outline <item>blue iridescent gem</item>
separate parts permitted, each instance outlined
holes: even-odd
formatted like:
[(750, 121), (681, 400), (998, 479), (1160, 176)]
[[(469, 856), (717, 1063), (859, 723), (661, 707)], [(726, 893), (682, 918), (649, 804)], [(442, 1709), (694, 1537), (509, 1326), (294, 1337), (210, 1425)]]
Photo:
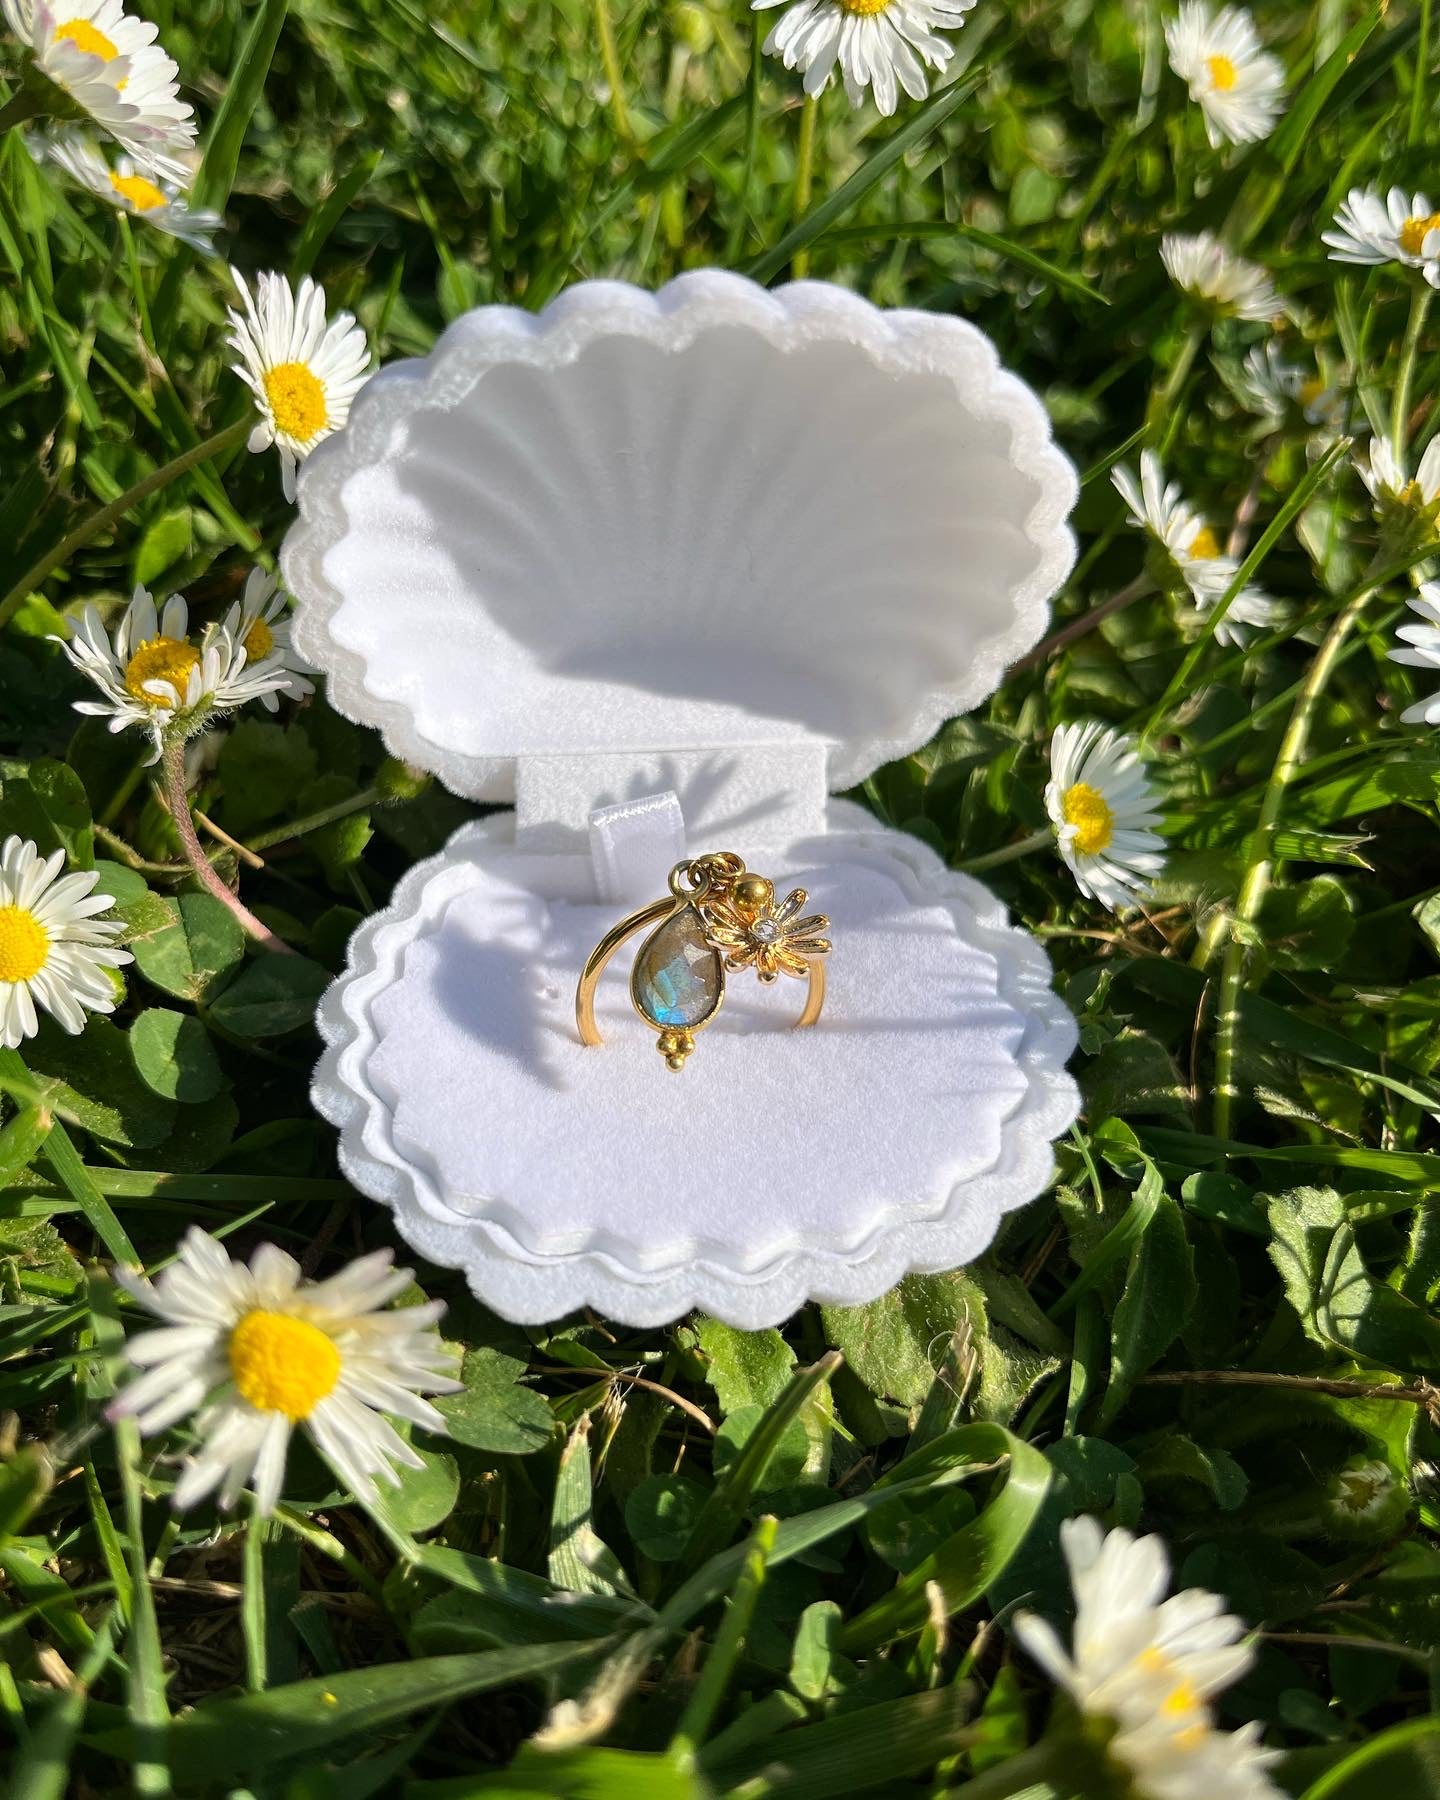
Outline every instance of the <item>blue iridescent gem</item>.
[(659, 1029), (693, 1029), (708, 1019), (719, 1005), (724, 986), (720, 954), (706, 943), (702, 924), (694, 908), (686, 905), (661, 924), (642, 945), (633, 968), (631, 988), (635, 1004), (647, 1020)]

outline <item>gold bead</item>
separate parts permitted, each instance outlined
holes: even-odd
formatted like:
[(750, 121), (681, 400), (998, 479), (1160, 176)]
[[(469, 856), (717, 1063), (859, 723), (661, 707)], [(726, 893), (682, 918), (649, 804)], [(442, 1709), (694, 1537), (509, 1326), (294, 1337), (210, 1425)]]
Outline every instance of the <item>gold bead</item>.
[(668, 1055), (665, 1059), (667, 1068), (675, 1072), (682, 1070), (687, 1057), (683, 1051)]
[(731, 890), (730, 898), (737, 911), (747, 917), (753, 918), (763, 912), (774, 899), (774, 885), (765, 877), (751, 873), (743, 876), (736, 880)]

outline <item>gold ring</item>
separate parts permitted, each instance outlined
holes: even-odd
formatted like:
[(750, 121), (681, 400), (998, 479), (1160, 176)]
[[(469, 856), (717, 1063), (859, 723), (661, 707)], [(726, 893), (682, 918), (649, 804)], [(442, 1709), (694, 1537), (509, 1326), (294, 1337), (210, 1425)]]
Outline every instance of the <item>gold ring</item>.
[(657, 1047), (671, 1070), (679, 1071), (695, 1046), (695, 1034), (715, 1017), (724, 999), (724, 972), (753, 967), (761, 983), (773, 983), (781, 974), (808, 978), (807, 998), (795, 1028), (813, 1025), (824, 1005), (828, 920), (824, 915), (800, 916), (808, 895), (799, 887), (777, 904), (773, 883), (759, 874), (747, 873), (743, 859), (730, 851), (679, 862), (669, 875), (670, 894), (631, 913), (608, 932), (588, 958), (576, 989), (576, 1021), (582, 1043), (597, 1046), (603, 1041), (595, 1023), (594, 1000), (600, 976), (615, 951), (631, 936), (649, 926), (655, 927), (638, 952), (631, 972), (630, 997), (637, 1014), (658, 1033)]

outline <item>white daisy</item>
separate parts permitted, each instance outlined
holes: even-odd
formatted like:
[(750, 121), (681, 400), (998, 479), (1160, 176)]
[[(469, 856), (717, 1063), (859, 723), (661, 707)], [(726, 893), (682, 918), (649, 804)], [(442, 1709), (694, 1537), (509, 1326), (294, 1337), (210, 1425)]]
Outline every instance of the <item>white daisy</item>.
[(1357, 449), (1354, 460), (1358, 471), (1377, 504), (1377, 510), (1397, 507), (1423, 515), (1432, 513), (1440, 499), (1440, 438), (1433, 440), (1422, 456), (1415, 477), (1409, 477), (1404, 464), (1395, 454), (1389, 442), (1382, 438), (1372, 438), (1364, 454)]
[(1132, 908), (1149, 896), (1150, 880), (1163, 866), (1163, 839), (1152, 829), (1160, 816), (1153, 803), (1155, 796), (1130, 740), (1093, 721), (1056, 728), (1050, 748), (1051, 776), (1045, 792), (1045, 805), (1055, 828), (1059, 850), (1082, 893), (1117, 912)]
[(362, 1501), (377, 1500), (376, 1476), (398, 1486), (394, 1463), (420, 1467), (422, 1461), (382, 1415), (392, 1414), (430, 1431), (444, 1431), (443, 1417), (420, 1395), (455, 1391), (461, 1385), (444, 1372), (452, 1361), (434, 1326), (444, 1308), (439, 1302), (384, 1310), (412, 1281), (409, 1269), (395, 1269), (388, 1249), (364, 1256), (325, 1281), (304, 1280), (298, 1262), (271, 1244), (260, 1245), (247, 1266), (233, 1262), (219, 1241), (191, 1226), (175, 1261), (154, 1283), (119, 1269), (115, 1277), (131, 1296), (164, 1324), (127, 1341), (125, 1359), (143, 1373), (122, 1390), (110, 1409), (111, 1416), (134, 1416), (143, 1434), (157, 1433), (192, 1413), (199, 1442), (172, 1494), (173, 1506), (183, 1510), (218, 1489), (220, 1506), (229, 1508), (248, 1484), (263, 1515), (272, 1511), (281, 1493), (290, 1434), (301, 1423), (338, 1478)]
[(1210, 144), (1217, 148), (1225, 142), (1252, 142), (1268, 136), (1284, 106), (1284, 80), (1281, 62), (1263, 49), (1249, 12), (1227, 4), (1214, 14), (1204, 0), (1185, 0), (1176, 18), (1165, 27), (1170, 64), (1175, 73), (1188, 84), (1191, 99), (1201, 107)]
[(1280, 421), (1296, 408), (1306, 423), (1333, 433), (1342, 429), (1344, 405), (1340, 388), (1330, 384), (1318, 372), (1307, 374), (1303, 368), (1288, 361), (1276, 339), (1269, 338), (1251, 348), (1245, 358), (1238, 386), (1239, 396), (1250, 411)]
[(179, 239), (207, 254), (214, 254), (213, 235), (222, 225), (218, 212), (189, 209), (182, 190), (170, 181), (155, 182), (139, 171), (131, 158), (121, 155), (112, 167), (98, 148), (76, 131), (27, 140), (36, 156), (50, 162), (91, 193), (129, 215), (142, 219), (148, 226)]
[(850, 105), (861, 106), (866, 86), (871, 88), (879, 113), (889, 116), (897, 109), (897, 84), (913, 99), (923, 99), (928, 91), (925, 68), (942, 71), (953, 57), (953, 47), (937, 31), (960, 29), (977, 0), (793, 0), (752, 0), (752, 11), (786, 3), (787, 9), (766, 38), (764, 52), (780, 55), (786, 67), (803, 71), (805, 93), (819, 94), (837, 61)]
[(306, 678), (290, 640), (290, 625), (287, 615), (288, 596), (280, 592), (275, 577), (258, 567), (249, 574), (242, 599), (233, 605), (223, 621), (223, 630), (246, 654), (248, 670), (253, 677), (274, 672), (284, 676), (280, 684), (258, 696), (267, 710), (276, 712), (280, 695), (298, 699), (314, 693), (313, 683)]
[(1236, 254), (1214, 234), (1207, 231), (1194, 234), (1168, 234), (1163, 238), (1160, 255), (1165, 268), (1178, 287), (1217, 316), (1235, 316), (1249, 321), (1268, 322), (1284, 312), (1284, 305), (1263, 267)]
[(1105, 1749), (1110, 1762), (1150, 1800), (1285, 1800), (1266, 1771), (1280, 1756), (1261, 1747), (1258, 1722), (1232, 1734), (1217, 1730), (1209, 1699), (1242, 1676), (1254, 1660), (1241, 1619), (1225, 1613), (1221, 1597), (1200, 1589), (1186, 1589), (1166, 1599), (1170, 1562), (1162, 1542), (1152, 1536), (1137, 1539), (1121, 1528), (1105, 1533), (1096, 1519), (1083, 1516), (1061, 1525), (1061, 1540), (1077, 1605), (1072, 1650), (1068, 1653), (1052, 1627), (1031, 1613), (1017, 1614), (1014, 1634), (1050, 1677), (1067, 1690), (1083, 1713), (1112, 1730)]
[(1428, 196), (1392, 187), (1384, 198), (1374, 189), (1353, 188), (1340, 206), (1331, 229), (1322, 234), (1322, 240), (1330, 249), (1331, 260), (1360, 265), (1376, 265), (1392, 262), (1428, 269), (1440, 254), (1440, 237), (1431, 238), (1440, 226), (1440, 214), (1433, 211)]
[[(1123, 464), (1112, 472), (1112, 482), (1129, 508), (1130, 522), (1149, 532), (1167, 555), (1174, 572), (1201, 613), (1208, 613), (1227, 592), (1240, 565), (1222, 550), (1215, 532), (1204, 516), (1183, 499), (1178, 483), (1166, 481), (1156, 452), (1142, 452), (1140, 480)], [(1257, 586), (1249, 585), (1236, 594), (1215, 632), (1216, 641), (1230, 647), (1244, 642), (1248, 628), (1273, 624), (1278, 616), (1277, 604)]]
[(346, 311), (327, 324), (324, 291), (306, 276), (295, 294), (284, 274), (260, 273), (254, 297), (237, 270), (230, 271), (243, 300), (244, 312), (228, 312), (233, 329), (228, 341), (240, 358), (231, 368), (251, 388), (261, 418), (248, 440), (251, 452), (261, 452), (274, 443), (280, 452), (284, 493), (294, 501), (296, 464), (346, 422), (354, 396), (367, 378), (371, 354), (363, 331)]
[(122, 923), (97, 918), (116, 904), (110, 895), (92, 892), (100, 877), (93, 871), (62, 872), (66, 859), (62, 850), (43, 859), (34, 843), (11, 835), (0, 848), (0, 1045), (13, 1050), (38, 1030), (37, 1001), (71, 1035), (82, 1031), (86, 1010), (109, 1014), (115, 1007), (115, 988), (107, 971), (132, 960), (131, 954), (110, 942), (124, 930)]
[(147, 589), (138, 585), (111, 640), (96, 605), (87, 602), (74, 620), (71, 640), (57, 640), (74, 665), (100, 689), (103, 700), (75, 702), (76, 711), (109, 719), (112, 732), (136, 725), (151, 733), (155, 761), (169, 738), (194, 735), (222, 712), (290, 688), (295, 678), (280, 659), (272, 658), (249, 668), (246, 650), (221, 626), (207, 625), (196, 640), (189, 635), (188, 607), (182, 597), (172, 595), (159, 613)]
[(84, 115), (122, 145), (147, 172), (180, 183), (186, 176), (178, 158), (192, 147), (197, 132), (191, 107), (177, 98), (176, 64), (155, 45), (156, 25), (127, 15), (120, 0), (2, 0), (9, 27), (32, 54), (35, 67), (60, 93), (37, 110), (61, 118)]
[[(1407, 623), (1399, 627), (1397, 635), (1408, 647), (1389, 651), (1389, 659), (1402, 664), (1440, 672), (1440, 583), (1426, 581), (1407, 603), (1418, 618), (1420, 623)], [(1405, 723), (1440, 724), (1440, 689), (1431, 695), (1411, 705), (1400, 715)]]
[(1183, 499), (1179, 482), (1166, 481), (1158, 453), (1148, 449), (1141, 454), (1139, 482), (1129, 467), (1121, 464), (1112, 471), (1112, 483), (1129, 508), (1130, 522), (1152, 534), (1183, 574), (1190, 561), (1216, 557), (1220, 549), (1214, 533), (1201, 514)]

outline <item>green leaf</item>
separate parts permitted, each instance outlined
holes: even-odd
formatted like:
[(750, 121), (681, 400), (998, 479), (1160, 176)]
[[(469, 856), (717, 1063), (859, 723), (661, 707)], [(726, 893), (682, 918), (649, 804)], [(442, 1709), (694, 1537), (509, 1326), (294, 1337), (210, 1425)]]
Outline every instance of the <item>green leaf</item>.
[(154, 1093), (137, 1075), (126, 1034), (104, 1017), (91, 1016), (82, 1034), (71, 1037), (50, 1021), (42, 1021), (39, 1034), (25, 1045), (25, 1060), (34, 1079), (37, 1099), (65, 1119), (104, 1141), (133, 1149), (159, 1145), (175, 1125), (175, 1103)]
[(1429, 1379), (1440, 1364), (1440, 1318), (1371, 1275), (1360, 1254), (1352, 1225), (1346, 1220), (1335, 1229), (1316, 1288), (1314, 1307), (1316, 1325), (1323, 1336), (1362, 1359), (1410, 1376)]
[(1332, 969), (1341, 966), (1355, 928), (1353, 902), (1340, 881), (1332, 876), (1322, 876), (1290, 887), (1272, 887), (1267, 894), (1257, 926), (1267, 955), (1278, 968), (1298, 970)]
[[(266, 1692), (206, 1701), (168, 1727), (169, 1761), (177, 1782), (204, 1786), (221, 1769), (227, 1781), (258, 1775), (284, 1761), (301, 1763), (358, 1736), (382, 1730), (419, 1711), (431, 1712), (460, 1700), (528, 1680), (542, 1680), (577, 1667), (595, 1654), (590, 1643), (536, 1645), (370, 1666), (299, 1681)], [(125, 1762), (134, 1759), (143, 1748), (132, 1728), (93, 1733), (86, 1741)]]
[[(987, 72), (983, 67), (972, 69), (937, 92), (860, 165), (855, 172), (801, 218), (745, 272), (754, 280), (765, 284), (794, 259), (795, 254), (819, 238), (914, 149), (927, 141), (964, 102), (972, 98)], [(989, 51), (991, 61), (1003, 55), (1006, 45)]]
[(637, 1548), (652, 1560), (661, 1563), (678, 1560), (706, 1501), (707, 1489), (685, 1476), (658, 1473), (645, 1478), (632, 1491), (625, 1501), (625, 1525)]
[(860, 1655), (921, 1630), (933, 1613), (936, 1597), (949, 1614), (969, 1608), (1001, 1576), (1021, 1547), (1040, 1511), (1052, 1481), (1050, 1466), (1041, 1453), (1005, 1429), (988, 1423), (972, 1423), (947, 1434), (906, 1462), (921, 1467), (962, 1450), (977, 1462), (1005, 1459), (1008, 1466), (1002, 1486), (973, 1519), (950, 1537), (940, 1548), (902, 1576), (893, 1590), (845, 1625), (841, 1645), (849, 1656)]
[(562, 1451), (552, 1507), (549, 1571), (551, 1580), (557, 1587), (574, 1592), (616, 1596), (630, 1591), (628, 1580), (617, 1559), (595, 1529), (592, 1519), (592, 1477), (588, 1442), (590, 1423), (588, 1415), (582, 1416)]
[(186, 1103), (202, 1102), (217, 1095), (226, 1081), (203, 1023), (196, 1017), (161, 1008), (142, 1010), (128, 1032), (131, 1052), (138, 1073), (149, 1088), (163, 1097)]
[(222, 990), (210, 1005), (209, 1015), (220, 1027), (240, 1037), (256, 1038), (277, 1036), (312, 1025), (319, 998), (331, 984), (332, 977), (321, 965), (303, 956), (263, 952), (247, 965), (238, 977)]
[(814, 1702), (824, 1698), (831, 1685), (838, 1652), (839, 1629), (843, 1621), (842, 1609), (833, 1601), (824, 1600), (810, 1604), (801, 1615), (794, 1642), (790, 1668), (790, 1685), (801, 1697)]
[(445, 1419), (447, 1432), (459, 1443), (496, 1454), (526, 1455), (544, 1448), (554, 1436), (555, 1419), (546, 1401), (532, 1389), (520, 1384), (526, 1364), (486, 1345), (466, 1352), (460, 1373), (464, 1391), (438, 1398), (435, 1403)]
[[(747, 1420), (744, 1410), (725, 1423), (744, 1433), (743, 1449), (719, 1476), (686, 1545), (681, 1565), (684, 1572), (695, 1571), (725, 1546), (741, 1524), (747, 1506), (770, 1467), (772, 1459), (798, 1424), (803, 1432), (802, 1413), (811, 1394), (818, 1387), (829, 1382), (842, 1359), (832, 1352), (807, 1369), (798, 1370), (782, 1395), (757, 1419)], [(801, 1467), (809, 1453), (808, 1433)]]
[(740, 1331), (709, 1317), (700, 1317), (695, 1324), (700, 1348), (707, 1359), (706, 1378), (716, 1394), (723, 1413), (748, 1405), (766, 1406), (774, 1402), (787, 1385), (796, 1360), (794, 1352), (777, 1330)]
[(243, 839), (253, 828), (274, 818), (289, 815), (299, 792), (315, 777), (319, 760), (310, 739), (298, 724), (286, 726), (253, 718), (240, 719), (223, 742), (215, 769), (224, 789), (224, 822), (228, 830)]
[(895, 1793), (961, 1750), (979, 1735), (964, 1688), (951, 1686), (849, 1710), (822, 1722), (778, 1734), (746, 1750), (711, 1760), (702, 1749), (700, 1767), (727, 1793), (763, 1778), (765, 1800), (820, 1800), (862, 1792)]
[(1300, 1800), (1403, 1800), (1417, 1800), (1440, 1792), (1440, 1717), (1434, 1714), (1393, 1725), (1354, 1749), (1305, 1790)]
[(191, 207), (223, 210), (233, 189), (242, 144), (261, 95), (287, 11), (287, 0), (261, 0), (227, 80), (223, 84), (223, 98), (212, 119), (200, 167), (191, 190)]
[(1174, 1201), (1162, 1191), (1146, 1231), (1131, 1254), (1125, 1282), (1112, 1319), (1110, 1381), (1099, 1414), (1100, 1429), (1105, 1430), (1121, 1410), (1136, 1379), (1154, 1365), (1183, 1330), (1195, 1298), (1193, 1263), (1182, 1214)]
[(399, 1485), (378, 1484), (379, 1501), (374, 1508), (404, 1534), (421, 1533), (437, 1528), (453, 1511), (459, 1495), (459, 1476), (455, 1459), (447, 1454), (418, 1450), (422, 1467), (397, 1466)]
[(80, 777), (66, 763), (40, 756), (28, 763), (24, 774), (8, 772), (0, 783), (0, 839), (13, 834), (32, 840), (43, 855), (61, 848), (73, 865), (86, 870), (93, 865), (93, 830), (89, 800)]
[(1171, 1480), (1189, 1481), (1205, 1487), (1223, 1511), (1234, 1511), (1245, 1500), (1249, 1482), (1241, 1466), (1225, 1450), (1204, 1448), (1182, 1433), (1168, 1433), (1141, 1455), (1137, 1471), (1146, 1486)]
[(859, 1307), (822, 1307), (822, 1318), (829, 1339), (844, 1353), (847, 1364), (871, 1392), (910, 1407), (923, 1402), (956, 1327), (968, 1322), (978, 1339), (986, 1330), (986, 1307), (983, 1293), (976, 1282), (961, 1271), (947, 1274), (909, 1276), (875, 1301)]
[(480, 1605), (469, 1604), (465, 1613), (472, 1628), (496, 1644), (532, 1644), (602, 1638), (616, 1631), (625, 1621), (646, 1622), (654, 1618), (650, 1610), (631, 1599), (563, 1591), (535, 1574), (444, 1545), (426, 1543), (416, 1546), (416, 1566), (466, 1595), (478, 1597)]
[(122, 905), (119, 912), (127, 925), (126, 947), (133, 953), (138, 971), (152, 985), (169, 994), (198, 1004), (207, 1001), (224, 977), (243, 960), (246, 935), (234, 914), (212, 895), (187, 892), (172, 900), (148, 893), (143, 899)]
[(190, 554), (193, 539), (194, 515), (190, 506), (181, 506), (161, 513), (148, 524), (136, 547), (132, 561), (132, 582), (151, 587), (161, 575)]
[(406, 1800), (466, 1800), (470, 1795), (490, 1800), (599, 1800), (712, 1800), (714, 1791), (697, 1776), (684, 1772), (667, 1753), (586, 1746), (574, 1749), (548, 1751), (524, 1743), (513, 1761), (504, 1771), (431, 1781), (406, 1782)]

